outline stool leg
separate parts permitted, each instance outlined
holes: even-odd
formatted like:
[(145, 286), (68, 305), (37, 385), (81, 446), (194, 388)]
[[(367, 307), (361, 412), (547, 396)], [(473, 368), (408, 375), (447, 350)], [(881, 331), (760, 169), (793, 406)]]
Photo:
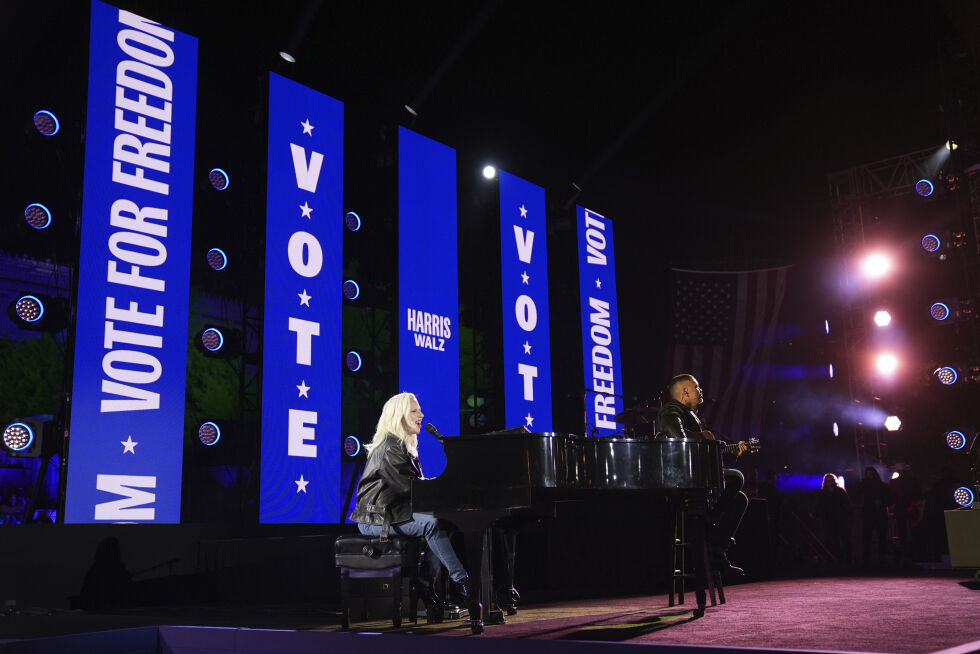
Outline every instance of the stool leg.
[(721, 605), (726, 603), (724, 592), (724, 588), (721, 572), (716, 570), (714, 574), (716, 578), (716, 587), (718, 592), (719, 602)]
[(704, 549), (704, 562), (703, 562), (705, 573), (711, 604), (711, 606), (716, 606), (715, 579), (717, 572), (711, 567), (710, 554), (706, 542)]
[(350, 626), (350, 607), (349, 603), (350, 595), (350, 583), (349, 572), (347, 568), (341, 568), (341, 604), (342, 618), (341, 628), (347, 630)]

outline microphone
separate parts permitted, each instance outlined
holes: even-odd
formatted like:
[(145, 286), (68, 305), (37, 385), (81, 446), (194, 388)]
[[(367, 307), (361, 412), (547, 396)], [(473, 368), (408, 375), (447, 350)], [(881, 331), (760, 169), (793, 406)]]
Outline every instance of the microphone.
[(428, 423), (425, 425), (425, 429), (438, 440), (442, 442), (444, 438), (443, 436), (436, 428), (432, 423)]

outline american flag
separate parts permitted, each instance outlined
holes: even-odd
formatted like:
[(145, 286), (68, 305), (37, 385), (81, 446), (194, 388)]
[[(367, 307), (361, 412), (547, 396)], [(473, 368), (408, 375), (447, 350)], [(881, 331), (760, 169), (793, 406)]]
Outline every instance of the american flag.
[(733, 272), (716, 272), (673, 269), (669, 327), (668, 378), (681, 373), (694, 374), (704, 391), (705, 401), (698, 413), (706, 427), (728, 442), (759, 436), (767, 402), (766, 389), (772, 354), (788, 289), (791, 266), (760, 270)]

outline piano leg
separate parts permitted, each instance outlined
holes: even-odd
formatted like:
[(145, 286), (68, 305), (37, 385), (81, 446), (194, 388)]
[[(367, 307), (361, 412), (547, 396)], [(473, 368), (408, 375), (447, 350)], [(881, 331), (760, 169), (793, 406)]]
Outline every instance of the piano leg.
[(516, 554), (517, 528), (500, 528), (497, 530), (504, 551), (505, 571), (505, 577), (501, 586), (496, 592), (495, 597), (498, 606), (505, 610), (507, 615), (511, 616), (518, 613), (516, 605), (519, 601), (519, 594), (514, 586)]

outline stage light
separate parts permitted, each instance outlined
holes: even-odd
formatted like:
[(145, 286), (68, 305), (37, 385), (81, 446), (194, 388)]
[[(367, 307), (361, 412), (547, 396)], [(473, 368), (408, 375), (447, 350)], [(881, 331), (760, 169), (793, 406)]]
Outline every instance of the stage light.
[(825, 320), (824, 322), (824, 326), (825, 334), (829, 335), (830, 333), (830, 325), (829, 320)]
[(6, 426), (3, 435), (3, 446), (7, 449), (13, 452), (20, 453), (26, 451), (34, 443), (34, 430), (28, 425), (22, 422), (15, 422)]
[(934, 375), (941, 384), (948, 386), (954, 384), (958, 380), (959, 376), (955, 368), (948, 366), (942, 366), (934, 371)]
[(486, 165), (482, 171), (483, 177), (488, 180), (493, 180), (496, 176), (497, 172), (495, 167), (491, 165)]
[(352, 372), (356, 372), (360, 370), (362, 366), (362, 359), (359, 353), (355, 351), (348, 351), (345, 356), (345, 363), (347, 368)]
[(893, 263), (890, 257), (880, 252), (876, 252), (868, 255), (861, 261), (860, 268), (863, 275), (869, 279), (876, 280), (883, 278), (892, 270)]
[(212, 248), (207, 253), (206, 257), (208, 264), (213, 270), (220, 271), (225, 269), (228, 264), (228, 258), (225, 252), (219, 248)]
[(209, 173), (209, 181), (213, 188), (220, 191), (226, 190), (230, 184), (230, 178), (226, 172), (219, 168), (214, 168)]
[(198, 430), (198, 438), (203, 445), (208, 446), (213, 446), (220, 440), (221, 434), (220, 428), (215, 422), (208, 421), (201, 424)]
[(26, 222), (32, 227), (38, 230), (42, 230), (50, 226), (52, 219), (51, 211), (44, 205), (39, 203), (32, 203), (27, 206), (24, 213)]
[(361, 219), (357, 213), (353, 211), (348, 211), (344, 217), (345, 226), (349, 231), (354, 232), (358, 231), (362, 225)]
[(933, 253), (939, 250), (942, 245), (942, 241), (936, 234), (928, 233), (921, 238), (921, 245), (924, 250), (929, 253)]
[(875, 314), (873, 319), (876, 325), (880, 327), (884, 327), (889, 325), (892, 319), (892, 318), (889, 312), (885, 310), (878, 310)]
[(972, 489), (965, 486), (961, 486), (954, 491), (953, 496), (954, 501), (960, 506), (964, 507), (971, 506), (974, 502), (975, 497)]
[(353, 280), (348, 279), (343, 282), (343, 294), (346, 299), (350, 300), (354, 300), (358, 298), (360, 294), (359, 285)]
[(930, 307), (930, 316), (937, 321), (944, 321), (948, 319), (951, 314), (949, 306), (943, 302), (935, 302)]
[(828, 377), (833, 380), (834, 374), (834, 367), (832, 363), (828, 365)]
[(280, 51), (279, 56), (284, 60), (290, 63), (295, 63), (296, 61), (295, 57), (288, 52), (284, 51)]
[(361, 449), (361, 444), (358, 438), (353, 435), (348, 435), (344, 440), (343, 448), (346, 455), (352, 458), (357, 456)]
[(949, 448), (956, 450), (961, 450), (965, 445), (966, 439), (964, 433), (959, 430), (950, 430), (945, 435), (945, 441)]
[(876, 367), (879, 372), (884, 375), (891, 375), (897, 370), (898, 364), (898, 359), (894, 354), (888, 353), (882, 353), (877, 356), (876, 361)]
[(929, 180), (924, 178), (918, 180), (915, 185), (915, 192), (922, 197), (930, 197), (934, 191), (934, 184)]
[(955, 151), (959, 147), (955, 140), (951, 139), (946, 141), (945, 148), (949, 151)]
[(6, 425), (3, 432), (2, 443), (2, 449), (8, 456), (34, 458), (41, 456), (42, 452), (41, 445), (46, 425), (50, 424), (51, 416), (38, 416), (34, 417), (18, 419)]
[(201, 335), (201, 343), (205, 349), (211, 352), (217, 352), (224, 346), (224, 337), (222, 333), (219, 329), (211, 327), (204, 330)]
[(14, 313), (19, 320), (29, 324), (36, 324), (43, 318), (45, 311), (45, 306), (43, 301), (35, 295), (21, 295), (14, 303)]
[(41, 294), (24, 293), (8, 304), (8, 317), (20, 328), (34, 331), (57, 332), (67, 327), (67, 304), (63, 298), (56, 298)]
[(897, 471), (893, 471), (891, 476), (891, 480), (894, 480), (899, 479), (900, 475), (901, 474)]
[(832, 423), (832, 432), (835, 438), (840, 436), (839, 435), (839, 427), (837, 422), (836, 421)]
[(47, 110), (40, 110), (34, 114), (33, 120), (35, 127), (40, 134), (47, 136), (52, 136), (57, 134), (60, 130), (60, 123), (55, 114)]
[(405, 103), (404, 108), (408, 113), (414, 117), (417, 117), (418, 115), (417, 111), (414, 108), (407, 104), (406, 105)]
[(898, 416), (891, 415), (886, 418), (884, 422), (884, 426), (887, 431), (898, 431), (902, 425), (901, 421)]

